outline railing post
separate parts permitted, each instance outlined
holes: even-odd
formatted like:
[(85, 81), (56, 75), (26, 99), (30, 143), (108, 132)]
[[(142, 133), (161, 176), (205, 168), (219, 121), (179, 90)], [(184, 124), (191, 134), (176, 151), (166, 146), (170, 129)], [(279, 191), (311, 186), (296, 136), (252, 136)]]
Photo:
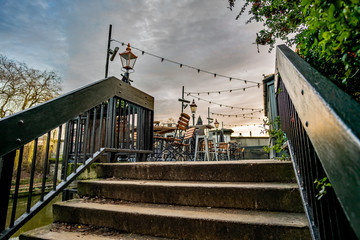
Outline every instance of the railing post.
[(16, 152), (16, 149), (0, 158), (0, 192), (2, 196), (0, 199), (0, 232), (1, 232), (5, 229), (8, 206), (8, 205), (10, 194), (10, 192), (12, 176), (13, 171)]

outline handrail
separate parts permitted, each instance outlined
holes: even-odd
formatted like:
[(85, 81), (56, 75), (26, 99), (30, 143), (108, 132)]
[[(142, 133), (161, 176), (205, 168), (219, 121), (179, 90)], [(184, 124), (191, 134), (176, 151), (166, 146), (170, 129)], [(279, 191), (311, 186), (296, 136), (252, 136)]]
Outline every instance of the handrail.
[[(154, 101), (153, 97), (125, 83), (114, 77), (109, 77), (29, 109), (0, 120), (0, 191), (2, 195), (0, 199), (0, 239), (7, 239), (32, 217), (44, 207), (82, 172), (90, 166), (94, 160), (107, 156), (107, 161), (113, 161), (128, 154), (135, 155), (135, 160), (142, 161), (146, 160), (147, 155), (153, 152), (153, 119)], [(29, 151), (27, 157), (32, 156), (30, 169), (29, 190), (26, 212), (16, 219), (17, 203), (22, 170), (25, 148)], [(32, 206), (32, 198), (35, 175), (35, 169), (42, 168), (42, 183), (40, 200)], [(56, 146), (55, 169), (53, 175), (49, 175), (50, 140)], [(12, 212), (8, 214), (8, 208), (10, 189), (12, 184), (14, 167), (17, 158), (16, 177), (14, 187)], [(45, 189), (47, 180), (52, 180), (52, 191), (46, 194)], [(58, 170), (61, 171), (61, 184), (59, 181)], [(50, 136), (57, 133), (57, 138)], [(6, 220), (10, 220), (7, 228)], [(31, 145), (24, 145), (31, 142)]]
[(114, 96), (120, 97), (139, 106), (152, 110), (154, 109), (154, 98), (151, 96), (131, 86), (114, 77), (109, 77), (98, 81), (49, 101), (7, 117), (0, 120), (0, 131), (1, 135), (0, 140), (0, 157), (20, 147), (26, 143), (44, 134), (69, 120), (74, 118), (85, 111)]
[(298, 55), (284, 45), (277, 46), (276, 59), (276, 85), (279, 88), (274, 92), (281, 92), (283, 89), (278, 85), (281, 77), (282, 84), (283, 83), (310, 140), (317, 154), (326, 174), (330, 181), (338, 199), (356, 235), (360, 237), (360, 153), (360, 129), (359, 125), (360, 113), (360, 105), (348, 95), (342, 91), (334, 84), (315, 70)]

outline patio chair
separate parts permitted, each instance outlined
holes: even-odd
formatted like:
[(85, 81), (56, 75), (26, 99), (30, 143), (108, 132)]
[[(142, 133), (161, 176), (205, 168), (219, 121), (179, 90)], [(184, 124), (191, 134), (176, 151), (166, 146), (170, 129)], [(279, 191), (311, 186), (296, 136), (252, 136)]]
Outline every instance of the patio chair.
[(181, 113), (181, 114), (178, 121), (175, 132), (173, 137), (162, 137), (161, 140), (165, 142), (164, 146), (165, 146), (163, 151), (164, 159), (165, 160), (176, 160), (181, 157), (183, 161), (183, 154), (181, 153), (184, 142), (185, 134), (190, 118), (189, 114), (184, 113)]
[(224, 142), (219, 142), (217, 147), (218, 157), (219, 160), (230, 160), (229, 144)]

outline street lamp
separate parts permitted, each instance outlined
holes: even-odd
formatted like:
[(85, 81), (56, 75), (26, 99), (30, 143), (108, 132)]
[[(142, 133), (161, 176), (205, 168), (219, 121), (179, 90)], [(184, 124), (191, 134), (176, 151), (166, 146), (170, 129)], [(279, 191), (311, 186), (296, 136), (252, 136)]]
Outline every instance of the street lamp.
[(131, 52), (130, 44), (129, 43), (125, 51), (121, 53), (120, 54), (120, 55), (122, 66), (126, 71), (122, 80), (127, 83), (129, 83), (129, 70), (133, 70), (134, 65), (136, 61), (137, 57), (134, 53)]
[(190, 107), (192, 114), (193, 122), (193, 126), (195, 126), (195, 114), (197, 107), (197, 106), (194, 101), (194, 98), (191, 104), (190, 103)]
[(216, 130), (216, 142), (218, 142), (217, 131), (218, 131), (219, 123), (216, 118), (214, 123)]

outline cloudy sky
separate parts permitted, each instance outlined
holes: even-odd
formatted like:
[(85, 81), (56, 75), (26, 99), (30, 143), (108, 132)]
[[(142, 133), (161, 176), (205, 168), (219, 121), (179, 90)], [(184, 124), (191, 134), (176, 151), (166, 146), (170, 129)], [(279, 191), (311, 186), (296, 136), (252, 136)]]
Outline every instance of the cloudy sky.
[[(179, 1), (167, 0), (56, 0), (0, 0), (0, 54), (42, 70), (51, 70), (57, 72), (63, 80), (63, 93), (104, 78), (107, 43), (109, 24), (113, 25), (112, 38), (118, 41), (128, 43), (135, 47), (168, 59), (214, 73), (255, 82), (261, 82), (264, 74), (274, 73), (275, 63), (275, 51), (269, 54), (266, 47), (260, 47), (260, 54), (254, 42), (257, 31), (262, 28), (260, 24), (245, 24), (247, 17), (241, 17), (238, 21), (235, 18), (243, 3), (239, 0), (234, 11), (229, 11), (227, 0), (183, 0)], [(252, 86), (252, 84), (212, 75), (163, 61), (133, 49), (134, 53), (139, 56), (135, 66), (135, 72), (130, 76), (134, 81), (132, 85), (155, 97), (155, 120), (165, 121), (170, 118), (177, 119), (181, 110), (181, 104), (177, 100), (181, 95), (183, 85), (186, 92), (206, 92), (236, 89)], [(189, 100), (195, 99), (198, 109), (196, 116), (201, 116), (204, 121), (207, 117), (208, 106), (211, 112), (229, 115), (246, 114), (250, 111), (210, 104), (203, 99), (229, 106), (259, 109), (263, 108), (262, 88), (253, 87), (245, 90), (225, 93), (195, 94), (198, 98), (184, 96)], [(249, 135), (250, 130), (255, 135), (259, 135), (260, 127), (252, 125), (263, 122), (257, 118), (264, 118), (263, 112), (252, 115), (253, 119), (230, 117), (211, 115), (227, 128), (233, 128), (237, 134)], [(121, 77), (121, 63), (119, 58), (110, 63), (109, 76)], [(120, 47), (120, 52), (126, 49), (119, 43), (112, 41), (111, 48)], [(251, 125), (253, 126), (230, 127), (230, 125)], [(190, 113), (189, 107), (184, 111)]]

